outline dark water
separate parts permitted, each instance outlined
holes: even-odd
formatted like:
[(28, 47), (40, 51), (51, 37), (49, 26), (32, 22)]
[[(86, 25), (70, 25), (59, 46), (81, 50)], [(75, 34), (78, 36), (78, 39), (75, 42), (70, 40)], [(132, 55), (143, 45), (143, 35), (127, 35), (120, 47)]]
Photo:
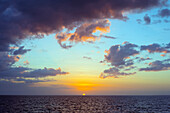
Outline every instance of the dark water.
[(113, 113), (139, 113), (137, 112), (144, 113), (150, 113), (154, 112), (155, 113), (170, 113), (170, 96), (0, 96), (0, 113), (62, 113)]

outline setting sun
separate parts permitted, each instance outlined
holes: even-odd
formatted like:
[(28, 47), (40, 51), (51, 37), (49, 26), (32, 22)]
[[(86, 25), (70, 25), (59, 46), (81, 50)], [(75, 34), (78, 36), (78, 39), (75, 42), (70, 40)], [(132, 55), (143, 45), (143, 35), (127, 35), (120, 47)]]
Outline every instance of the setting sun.
[(87, 94), (84, 93), (81, 95), (85, 96)]

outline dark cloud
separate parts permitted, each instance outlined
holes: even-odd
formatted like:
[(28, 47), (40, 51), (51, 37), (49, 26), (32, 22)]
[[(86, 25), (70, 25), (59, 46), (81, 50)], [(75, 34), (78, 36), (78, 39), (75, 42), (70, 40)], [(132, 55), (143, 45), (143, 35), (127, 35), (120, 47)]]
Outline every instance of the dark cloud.
[(111, 69), (104, 70), (104, 72), (100, 74), (100, 78), (104, 78), (102, 79), (109, 77), (119, 78), (120, 76), (124, 76), (133, 75), (137, 73), (135, 72), (131, 73), (119, 72), (121, 71), (117, 68), (109, 68)]
[(139, 10), (135, 12), (139, 12), (164, 4), (164, 0), (82, 0), (28, 0), (0, 0), (0, 5), (1, 3), (0, 10), (0, 50), (3, 51), (8, 49), (10, 44), (15, 44), (26, 38), (30, 37), (41, 38), (45, 35), (57, 32), (64, 28), (72, 29), (74, 25), (75, 26), (81, 22), (88, 20), (99, 19), (110, 18), (114, 18), (123, 20), (127, 20), (127, 17), (123, 15), (123, 11), (124, 12)]
[(164, 22), (167, 23), (169, 23), (170, 21), (170, 20), (166, 20), (165, 18)]
[(111, 39), (117, 39), (115, 37), (102, 35), (100, 36), (106, 38)]
[(61, 71), (60, 67), (59, 69), (47, 68), (46, 67), (43, 69), (35, 69), (23, 67), (12, 67), (10, 68), (9, 68), (5, 70), (0, 71), (0, 75), (1, 75), (0, 77), (5, 78), (7, 77), (8, 78), (24, 77), (29, 78), (37, 78), (50, 76), (63, 75), (70, 74), (67, 72)]
[(169, 64), (170, 59), (165, 60), (161, 61), (157, 60), (153, 62), (149, 63), (149, 67), (144, 68), (140, 68), (139, 71), (160, 71), (169, 70), (170, 68), (170, 62)]
[(170, 43), (169, 43), (167, 44), (166, 44), (165, 48), (170, 49)]
[(19, 49), (14, 51), (13, 54), (16, 55), (22, 55), (28, 52), (29, 51), (31, 51), (31, 49), (24, 49), (24, 46), (21, 46)]
[(63, 45), (59, 40), (58, 42), (59, 44), (62, 48), (67, 49), (71, 48), (73, 46), (71, 45), (67, 45), (64, 43)]
[[(105, 57), (104, 61), (100, 61), (100, 63), (110, 63), (112, 64), (109, 66), (113, 66), (109, 69), (104, 70), (104, 72), (100, 74), (100, 78), (104, 78), (111, 77), (118, 78), (120, 76), (124, 76), (136, 74), (136, 72), (130, 73), (132, 72), (127, 72), (125, 71), (129, 71), (136, 68), (136, 66), (134, 66), (134, 59), (132, 59), (133, 57), (134, 56), (139, 54), (139, 50), (138, 52), (136, 49), (138, 46), (134, 44), (127, 42), (125, 42), (121, 45), (114, 45), (110, 48), (111, 49), (104, 51), (108, 54), (103, 57)], [(123, 72), (120, 71), (122, 70)]]
[[(5, 51), (9, 51), (9, 44), (5, 43), (1, 43), (0, 41), (0, 51), (4, 52)], [(1, 37), (0, 39), (1, 41)]]
[(141, 24), (142, 22), (142, 20), (140, 19), (135, 20), (139, 23), (137, 24)]
[[(147, 15), (145, 15), (143, 19), (144, 21), (144, 22), (140, 19), (135, 20), (139, 23), (137, 24), (140, 24), (144, 23), (146, 25), (151, 24), (151, 18)], [(153, 19), (152, 24), (157, 24), (163, 22), (160, 20), (154, 20)]]
[(138, 67), (135, 66), (131, 66), (128, 68), (123, 70), (125, 71), (129, 71)]
[(38, 78), (34, 79), (30, 79), (21, 77), (19, 78), (17, 78), (12, 81), (16, 82), (20, 82), (27, 83), (33, 84), (32, 83), (45, 82), (50, 82), (55, 81), (57, 80), (44, 79), (42, 79), (42, 80)]
[(17, 55), (9, 55), (9, 53), (7, 52), (0, 52), (0, 78), (9, 78), (24, 77), (35, 78), (51, 76), (61, 75), (70, 74), (67, 72), (61, 71), (61, 70), (59, 67), (58, 69), (48, 68), (45, 67), (44, 69), (35, 69), (24, 67), (18, 66), (20, 67), (16, 67), (14, 64), (19, 61), (19, 60), (21, 56)]
[(129, 43), (130, 42), (126, 42), (122, 45), (115, 45), (111, 47), (107, 52), (106, 50), (107, 55), (105, 55), (105, 61), (109, 63), (111, 63), (112, 67), (113, 66), (128, 65), (132, 63), (131, 61), (126, 62), (125, 60), (130, 58), (130, 56), (133, 56), (139, 54), (139, 51), (135, 50), (136, 47), (139, 47), (137, 45)]
[(133, 59), (129, 59), (131, 60), (126, 60), (126, 62), (124, 66), (127, 67), (132, 66), (134, 64)]
[(48, 68), (45, 67), (44, 69), (38, 69), (28, 72), (24, 72), (23, 71), (22, 76), (27, 77), (43, 77), (50, 76), (63, 75), (70, 74), (67, 72), (61, 71), (61, 70), (59, 67), (58, 69)]
[(168, 49), (169, 45), (163, 46), (159, 45), (161, 44), (154, 43), (154, 44), (147, 45), (143, 45), (141, 46), (141, 50), (146, 50), (150, 53), (156, 53), (154, 52), (161, 53), (170, 53), (170, 50), (168, 50), (169, 48)]
[(29, 78), (19, 77), (15, 77), (17, 78), (13, 78), (9, 79), (11, 78), (6, 79), (2, 79), (4, 78), (0, 79), (0, 82), (4, 81), (14, 83), (26, 83), (30, 84), (42, 82), (48, 82), (57, 81), (53, 79), (47, 79), (33, 78)]
[(3, 70), (10, 68), (12, 65), (20, 59), (20, 56), (15, 55), (14, 57), (14, 55), (10, 55), (6, 52), (0, 52), (0, 72)]
[(148, 58), (138, 57), (138, 62), (140, 62), (148, 60), (152, 60), (152, 58), (146, 57)]
[(169, 17), (170, 15), (170, 10), (168, 9), (163, 9), (159, 11), (157, 16), (164, 17)]
[(0, 78), (11, 78), (22, 77), (23, 73), (28, 73), (26, 72), (33, 70), (31, 68), (23, 67), (10, 67), (8, 68), (7, 68), (3, 70), (0, 71)]
[[(125, 42), (121, 45), (113, 45), (108, 51), (104, 51), (108, 54), (104, 56), (106, 58), (102, 61), (99, 62), (102, 63), (111, 63), (108, 65), (110, 68), (105, 70), (100, 74), (100, 78), (104, 78), (111, 77), (118, 78), (121, 76), (125, 76), (132, 75), (137, 73), (137, 70), (142, 71), (158, 71), (169, 70), (170, 68), (170, 62), (169, 64), (170, 59), (166, 59), (162, 61), (157, 60), (150, 63), (145, 62), (148, 61), (156, 59), (154, 58), (156, 57), (142, 57), (140, 56), (143, 50), (147, 50), (149, 51), (148, 54), (151, 54), (155, 52), (162, 53), (170, 53), (169, 48), (170, 50), (170, 43), (166, 44), (155, 44), (138, 46), (138, 45), (127, 42)], [(141, 66), (146, 66), (143, 68), (141, 68), (139, 63), (141, 63), (143, 62), (145, 63)], [(161, 54), (161, 56), (163, 56), (166, 58), (165, 54)], [(137, 57), (133, 57), (134, 55), (138, 55)], [(149, 63), (149, 68), (148, 66)], [(143, 56), (143, 54), (141, 55)], [(147, 54), (145, 55), (147, 56)]]
[(145, 24), (147, 25), (151, 23), (151, 18), (146, 14), (144, 17)]

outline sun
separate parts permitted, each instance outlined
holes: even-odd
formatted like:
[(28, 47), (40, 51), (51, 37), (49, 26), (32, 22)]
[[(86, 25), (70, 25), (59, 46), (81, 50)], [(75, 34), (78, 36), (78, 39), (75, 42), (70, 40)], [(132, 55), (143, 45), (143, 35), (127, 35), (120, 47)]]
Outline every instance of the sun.
[(81, 95), (85, 96), (87, 94), (84, 93)]

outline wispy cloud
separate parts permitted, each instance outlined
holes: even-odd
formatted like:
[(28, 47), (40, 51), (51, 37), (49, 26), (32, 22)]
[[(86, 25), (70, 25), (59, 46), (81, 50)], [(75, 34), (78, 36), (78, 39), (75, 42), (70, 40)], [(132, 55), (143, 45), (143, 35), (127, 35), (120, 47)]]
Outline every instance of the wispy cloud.
[(153, 43), (155, 44), (147, 45), (143, 45), (141, 46), (141, 50), (146, 50), (150, 53), (156, 53), (154, 52), (161, 53), (170, 53), (169, 47), (170, 49), (170, 43), (165, 46), (161, 46), (160, 44)]
[(100, 78), (104, 78), (103, 79), (108, 77), (119, 78), (120, 76), (124, 76), (133, 75), (137, 73), (135, 72), (131, 73), (119, 72), (121, 71), (117, 68), (112, 68), (104, 70), (104, 72), (100, 74)]
[(92, 58), (91, 57), (83, 56), (84, 60), (85, 59), (91, 60)]

